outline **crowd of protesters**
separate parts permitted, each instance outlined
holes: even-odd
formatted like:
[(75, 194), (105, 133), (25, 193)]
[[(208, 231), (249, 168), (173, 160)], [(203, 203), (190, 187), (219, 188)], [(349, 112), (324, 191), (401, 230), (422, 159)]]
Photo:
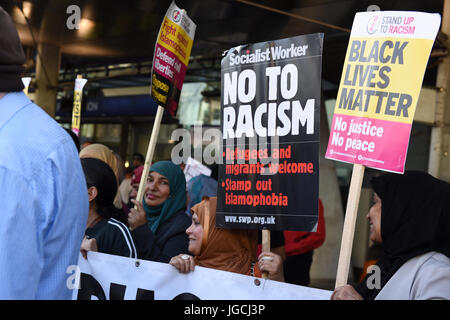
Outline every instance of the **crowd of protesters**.
[[(277, 234), (280, 240), (273, 244), (274, 251), (258, 253), (258, 232), (254, 230), (230, 230), (217, 228), (215, 223), (217, 178), (202, 176), (194, 179), (187, 185), (183, 170), (170, 161), (155, 162), (150, 166), (142, 200), (136, 197), (143, 170), (144, 158), (138, 154), (133, 155), (133, 173), (125, 179), (126, 170), (120, 157), (105, 145), (95, 143), (81, 148), (76, 136), (67, 132), (24, 94), (21, 78), (25, 56), (15, 26), (8, 14), (0, 6), (0, 156), (0, 188), (4, 202), (0, 224), (0, 299), (71, 299), (71, 292), (66, 284), (68, 266), (76, 264), (80, 252), (87, 258), (86, 251), (96, 251), (133, 258), (169, 263), (183, 273), (193, 272), (196, 265), (254, 276), (267, 275), (269, 279), (308, 286), (313, 253), (325, 240), (323, 207), (320, 201), (317, 233), (287, 232)], [(387, 174), (373, 179), (374, 203), (368, 215), (371, 227), (371, 239), (381, 245), (381, 253), (375, 264), (381, 269), (381, 288), (368, 288), (366, 278), (357, 286), (336, 287), (331, 299), (450, 299), (450, 185), (422, 172), (407, 172), (403, 175)]]

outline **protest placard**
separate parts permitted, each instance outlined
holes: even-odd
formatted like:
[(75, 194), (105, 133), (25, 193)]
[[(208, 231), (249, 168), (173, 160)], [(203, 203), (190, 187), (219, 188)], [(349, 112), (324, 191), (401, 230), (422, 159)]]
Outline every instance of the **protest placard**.
[(346, 284), (349, 270), (352, 246), (361, 187), (366, 166), (381, 170), (403, 174), (412, 124), (427, 62), (440, 24), (440, 15), (417, 12), (377, 11), (359, 13), (355, 15), (346, 55), (331, 128), (326, 158), (354, 164), (346, 210), (336, 281), (336, 287)]
[(175, 116), (180, 95), (189, 60), (196, 28), (196, 26), (188, 16), (185, 11), (178, 8), (174, 2), (172, 2), (163, 20), (155, 47), (151, 80), (151, 97), (159, 105), (165, 108), (170, 115)]
[(81, 109), (82, 97), (83, 89), (88, 80), (87, 79), (83, 79), (81, 75), (78, 75), (76, 79), (75, 78), (74, 94), (74, 98), (72, 116), (72, 126), (71, 130), (78, 136), (79, 136), (80, 129), (81, 115)]
[(377, 12), (356, 13), (346, 55), (332, 123), (330, 130), (330, 137), (325, 158), (358, 164), (386, 171), (403, 173), (409, 141), (411, 128), (427, 62), (440, 24), (440, 15), (417, 12)]
[(230, 49), (222, 61), (222, 118), (221, 122), (223, 137), (223, 164), (219, 166), (219, 180), (217, 210), (217, 227), (230, 228), (312, 231), (316, 230), (318, 217), (319, 145), (319, 117), (321, 86), (321, 69), (323, 34), (311, 34), (284, 39), (241, 46)]
[(187, 68), (191, 51), (196, 28), (195, 24), (188, 16), (185, 10), (179, 9), (173, 1), (166, 13), (161, 26), (155, 48), (153, 59), (153, 65), (151, 79), (151, 96), (154, 101), (158, 103), (158, 108), (153, 127), (146, 155), (143, 172), (139, 186), (137, 195), (137, 199), (142, 199), (150, 165), (152, 161), (161, 122), (165, 109), (170, 115), (175, 116), (179, 98)]

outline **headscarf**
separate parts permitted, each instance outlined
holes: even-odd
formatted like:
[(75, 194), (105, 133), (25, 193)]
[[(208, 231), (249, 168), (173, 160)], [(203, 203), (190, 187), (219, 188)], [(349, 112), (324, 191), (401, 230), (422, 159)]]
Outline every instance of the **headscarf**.
[(148, 224), (153, 233), (155, 233), (161, 223), (167, 220), (176, 213), (185, 208), (186, 204), (186, 183), (185, 176), (181, 168), (170, 161), (161, 161), (153, 164), (150, 169), (150, 172), (156, 172), (167, 178), (169, 182), (170, 191), (169, 198), (159, 206), (148, 206), (145, 201), (145, 194), (142, 202), (144, 209), (147, 215)]
[[(258, 241), (258, 235), (257, 230), (237, 229), (228, 229), (216, 228), (216, 212), (217, 198), (214, 197), (204, 200), (191, 209), (192, 213), (196, 213), (200, 222), (203, 227), (205, 237), (205, 229), (207, 229), (207, 239), (202, 240), (202, 247), (199, 255), (195, 257), (196, 265), (226, 271), (244, 274), (248, 274), (251, 267), (252, 263), (256, 261), (256, 253)], [(205, 216), (209, 205), (209, 219)], [(205, 220), (209, 220), (207, 227)]]
[[(393, 275), (404, 263), (413, 258), (431, 251), (436, 251), (444, 254), (450, 258), (450, 187), (449, 183), (439, 180), (424, 172), (416, 171), (406, 171), (404, 175), (392, 174), (386, 174), (372, 179), (371, 183), (374, 190), (381, 199), (381, 223), (382, 253), (376, 264), (380, 267), (381, 275), (381, 288), (386, 284)], [(381, 289), (367, 289), (366, 283), (368, 275), (355, 289), (366, 299), (374, 299)]]
[(192, 178), (191, 178), (187, 184), (187, 188), (189, 197), (189, 201), (186, 212), (190, 215), (190, 208), (197, 204), (201, 202), (204, 196), (213, 197), (217, 196), (217, 190), (218, 182), (210, 176), (208, 176), (201, 174)]
[(140, 182), (142, 175), (144, 167), (143, 165), (141, 166), (140, 166), (135, 169), (134, 169), (132, 178), (130, 183), (131, 185), (140, 183)]
[[(119, 167), (116, 156), (114, 155), (113, 151), (106, 146), (102, 144), (90, 144), (82, 149), (79, 154), (80, 158), (95, 158), (103, 161), (109, 165), (113, 171), (116, 177), (117, 185), (120, 185), (119, 180)], [(119, 190), (117, 190), (116, 196), (114, 200), (114, 204), (118, 209), (122, 208), (122, 201), (121, 196)]]
[(102, 144), (90, 144), (82, 149), (80, 152), (80, 158), (96, 158), (101, 160), (107, 163), (111, 167), (114, 172), (118, 183), (119, 174), (119, 170), (117, 160), (113, 153), (113, 151), (106, 146)]

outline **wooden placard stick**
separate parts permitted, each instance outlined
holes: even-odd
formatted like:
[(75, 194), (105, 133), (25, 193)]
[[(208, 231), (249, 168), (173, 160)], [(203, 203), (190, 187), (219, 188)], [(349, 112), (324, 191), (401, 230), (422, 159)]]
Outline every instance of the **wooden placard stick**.
[(87, 81), (86, 79), (83, 79), (81, 74), (78, 74), (76, 80), (75, 79), (74, 94), (73, 108), (72, 115), (72, 127), (71, 129), (78, 137), (80, 133), (81, 111), (82, 96), (83, 88)]
[[(148, 147), (143, 170), (136, 199), (138, 201), (143, 201), (144, 191), (148, 176), (149, 172), (150, 164), (152, 163), (154, 152), (156, 145), (163, 114), (165, 109), (161, 106), (158, 106), (157, 113), (155, 117), (154, 123), (151, 136)], [(135, 204), (135, 210), (137, 207)]]
[[(270, 235), (270, 230), (263, 229), (262, 232), (262, 252), (270, 252), (271, 250), (271, 249), (270, 242), (271, 244)], [(268, 277), (268, 272), (262, 272), (262, 277), (265, 279), (269, 278)]]
[(341, 244), (340, 254), (338, 264), (335, 287), (343, 286), (347, 284), (349, 270), (351, 258), (352, 247), (354, 235), (357, 214), (360, 197), (362, 183), (364, 175), (365, 166), (358, 164), (354, 164), (353, 169), (348, 198), (344, 223)]

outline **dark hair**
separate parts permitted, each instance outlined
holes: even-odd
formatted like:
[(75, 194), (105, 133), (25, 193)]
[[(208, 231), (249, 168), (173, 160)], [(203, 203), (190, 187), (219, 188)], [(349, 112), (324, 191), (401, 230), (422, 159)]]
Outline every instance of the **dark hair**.
[(143, 163), (145, 162), (145, 159), (143, 155), (139, 153), (134, 153), (133, 156), (133, 160), (138, 160)]
[(95, 201), (99, 215), (104, 218), (114, 218), (126, 224), (127, 222), (122, 211), (116, 208), (113, 203), (118, 189), (115, 175), (110, 166), (103, 161), (95, 158), (84, 158), (80, 159), (87, 183), (87, 187), (96, 187), (98, 194), (94, 201)]
[(218, 180), (218, 170), (219, 166), (218, 164), (214, 164), (208, 167), (211, 169), (211, 177), (216, 180)]
[(66, 132), (70, 135), (77, 149), (78, 153), (80, 152), (80, 142), (78, 136), (71, 130), (67, 128), (64, 128)]

